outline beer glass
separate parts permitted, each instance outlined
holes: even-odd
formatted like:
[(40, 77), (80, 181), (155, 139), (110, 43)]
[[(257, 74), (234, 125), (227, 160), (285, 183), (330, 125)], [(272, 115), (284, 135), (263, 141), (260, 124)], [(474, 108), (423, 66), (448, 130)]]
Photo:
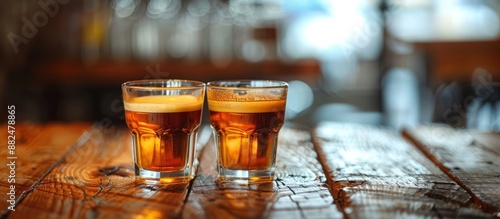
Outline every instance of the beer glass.
[(193, 164), (196, 139), (201, 120), (205, 89), (205, 84), (197, 81), (181, 80), (140, 80), (138, 81), (130, 81), (122, 84), (122, 91), (127, 125), (132, 133), (134, 162), (136, 175), (146, 179), (155, 179), (161, 182), (186, 182), (193, 178), (194, 174)]
[(216, 81), (207, 83), (207, 95), (211, 126), (213, 130), (217, 151), (218, 160), (217, 165), (219, 181), (265, 182), (273, 180), (276, 157), (278, 134), (284, 122), (288, 83), (279, 81), (253, 80), (242, 80), (238, 81)]

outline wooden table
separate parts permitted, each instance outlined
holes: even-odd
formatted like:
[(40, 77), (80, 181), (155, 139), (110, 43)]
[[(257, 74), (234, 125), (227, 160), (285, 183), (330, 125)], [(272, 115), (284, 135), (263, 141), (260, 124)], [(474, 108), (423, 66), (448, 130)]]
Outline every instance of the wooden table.
[[(271, 183), (246, 186), (214, 183), (215, 173), (215, 153), (208, 126), (201, 130), (197, 151), (198, 164), (197, 175), (190, 183), (173, 185), (165, 184), (149, 184), (134, 177), (132, 159), (130, 134), (128, 130), (110, 125), (94, 125), (83, 123), (64, 123), (32, 124), (16, 124), (16, 147), (13, 155), (9, 155), (6, 132), (1, 132), (2, 146), (1, 155), (4, 165), (15, 160), (15, 184), (9, 183), (10, 167), (2, 168), (0, 189), (2, 217), (15, 218), (261, 218), (489, 218), (500, 217), (500, 134), (477, 133), (466, 130), (455, 130), (445, 126), (434, 125), (417, 127), (400, 133), (378, 127), (332, 123), (324, 123), (313, 128), (285, 127), (280, 133), (276, 180)], [(9, 211), (11, 186), (15, 186), (15, 211)]]

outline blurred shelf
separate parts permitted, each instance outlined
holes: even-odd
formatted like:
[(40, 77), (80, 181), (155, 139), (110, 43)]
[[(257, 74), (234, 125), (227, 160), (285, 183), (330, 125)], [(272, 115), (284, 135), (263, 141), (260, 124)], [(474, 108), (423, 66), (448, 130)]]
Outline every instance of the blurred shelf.
[(320, 69), (319, 62), (312, 60), (304, 60), (287, 63), (279, 61), (269, 61), (254, 63), (235, 61), (221, 67), (216, 66), (210, 62), (189, 62), (185, 61), (173, 62), (159, 62), (155, 63), (135, 62), (100, 61), (93, 64), (84, 64), (78, 61), (66, 60), (55, 60), (57, 61), (46, 62), (35, 64), (33, 68), (34, 74), (40, 82), (55, 84), (62, 86), (115, 86), (129, 80), (149, 79), (158, 78), (175, 78), (197, 80), (206, 82), (214, 80), (235, 79), (264, 79), (287, 80), (301, 80), (310, 84), (315, 83), (320, 77)]
[(470, 82), (472, 78), (473, 73), (476, 68), (483, 68), (490, 72), (493, 78), (500, 79), (500, 39), (494, 39), (496, 40), (484, 41), (449, 41), (417, 42), (413, 43), (415, 47), (423, 51), (427, 54), (428, 58), (432, 85), (437, 85), (451, 81)]

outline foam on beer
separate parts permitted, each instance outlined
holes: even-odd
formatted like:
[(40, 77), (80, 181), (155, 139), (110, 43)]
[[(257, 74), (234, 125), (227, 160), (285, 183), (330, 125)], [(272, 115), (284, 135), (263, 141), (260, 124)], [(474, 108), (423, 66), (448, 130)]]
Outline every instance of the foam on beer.
[(247, 90), (242, 90), (240, 93), (236, 90), (225, 90), (209, 89), (207, 93), (208, 100), (208, 106), (210, 111), (239, 113), (254, 113), (277, 112), (285, 110), (286, 102), (286, 92), (268, 93), (254, 92)]
[(132, 98), (124, 102), (124, 106), (125, 110), (138, 112), (161, 113), (184, 112), (200, 110), (202, 108), (203, 100), (191, 95), (186, 95), (166, 96), (159, 95), (155, 96), (148, 96), (138, 97)]
[(210, 111), (225, 112), (240, 113), (257, 113), (274, 112), (285, 111), (285, 100), (275, 100), (253, 101), (225, 101), (209, 100), (208, 104)]

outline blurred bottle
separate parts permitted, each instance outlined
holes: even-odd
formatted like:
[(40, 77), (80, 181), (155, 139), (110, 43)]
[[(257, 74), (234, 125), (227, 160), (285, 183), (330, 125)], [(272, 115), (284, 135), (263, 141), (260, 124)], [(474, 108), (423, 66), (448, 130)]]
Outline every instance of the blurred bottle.
[(191, 0), (187, 5), (186, 12), (183, 17), (181, 22), (184, 24), (186, 33), (189, 40), (189, 49), (187, 53), (187, 59), (191, 61), (198, 61), (202, 58), (206, 58), (206, 54), (205, 56), (203, 46), (207, 41), (206, 36), (207, 28), (210, 22), (210, 14), (213, 8), (213, 4), (208, 0)]
[(110, 55), (114, 60), (121, 61), (129, 61), (132, 57), (132, 33), (131, 31), (133, 23), (138, 20), (140, 15), (138, 11), (139, 1), (129, 0), (112, 0), (110, 4), (110, 17), (111, 17), (109, 38), (108, 43), (110, 47)]
[(105, 41), (108, 33), (109, 21), (107, 3), (107, 1), (95, 0), (84, 0), (84, 12), (82, 16), (82, 60), (85, 63), (93, 63), (97, 61), (102, 55), (104, 51)]
[(235, 43), (233, 33), (240, 35), (245, 34), (246, 31), (245, 28), (240, 28), (237, 32), (233, 24), (233, 16), (232, 12), (229, 8), (229, 5), (223, 2), (216, 2), (213, 13), (211, 15), (211, 20), (215, 22), (210, 23), (209, 29), (209, 33), (208, 37), (209, 43), (208, 42), (209, 47), (208, 51), (209, 58), (212, 63), (217, 66), (224, 66), (228, 64), (232, 61), (233, 57), (234, 47)]
[(164, 58), (167, 59), (171, 57), (168, 48), (172, 38), (175, 36), (176, 32), (177, 24), (180, 20), (178, 19), (182, 9), (182, 2), (179, 0), (157, 0), (157, 6), (153, 6), (151, 1), (148, 6), (148, 10), (149, 16), (155, 17), (159, 17), (159, 29), (160, 33), (159, 48), (160, 49), (159, 54), (160, 58)]
[(386, 121), (387, 125), (398, 130), (407, 127), (415, 126), (419, 122), (420, 104), (418, 81), (414, 74), (411, 70), (403, 68), (391, 68), (384, 77), (382, 89), (384, 110), (386, 114)]
[(136, 5), (136, 10), (140, 17), (135, 21), (131, 29), (132, 33), (132, 49), (134, 58), (141, 60), (155, 60), (158, 58), (160, 49), (159, 48), (160, 37), (159, 24), (158, 17), (149, 15), (149, 11), (151, 11), (151, 8), (156, 7), (155, 0), (149, 2), (141, 1)]

